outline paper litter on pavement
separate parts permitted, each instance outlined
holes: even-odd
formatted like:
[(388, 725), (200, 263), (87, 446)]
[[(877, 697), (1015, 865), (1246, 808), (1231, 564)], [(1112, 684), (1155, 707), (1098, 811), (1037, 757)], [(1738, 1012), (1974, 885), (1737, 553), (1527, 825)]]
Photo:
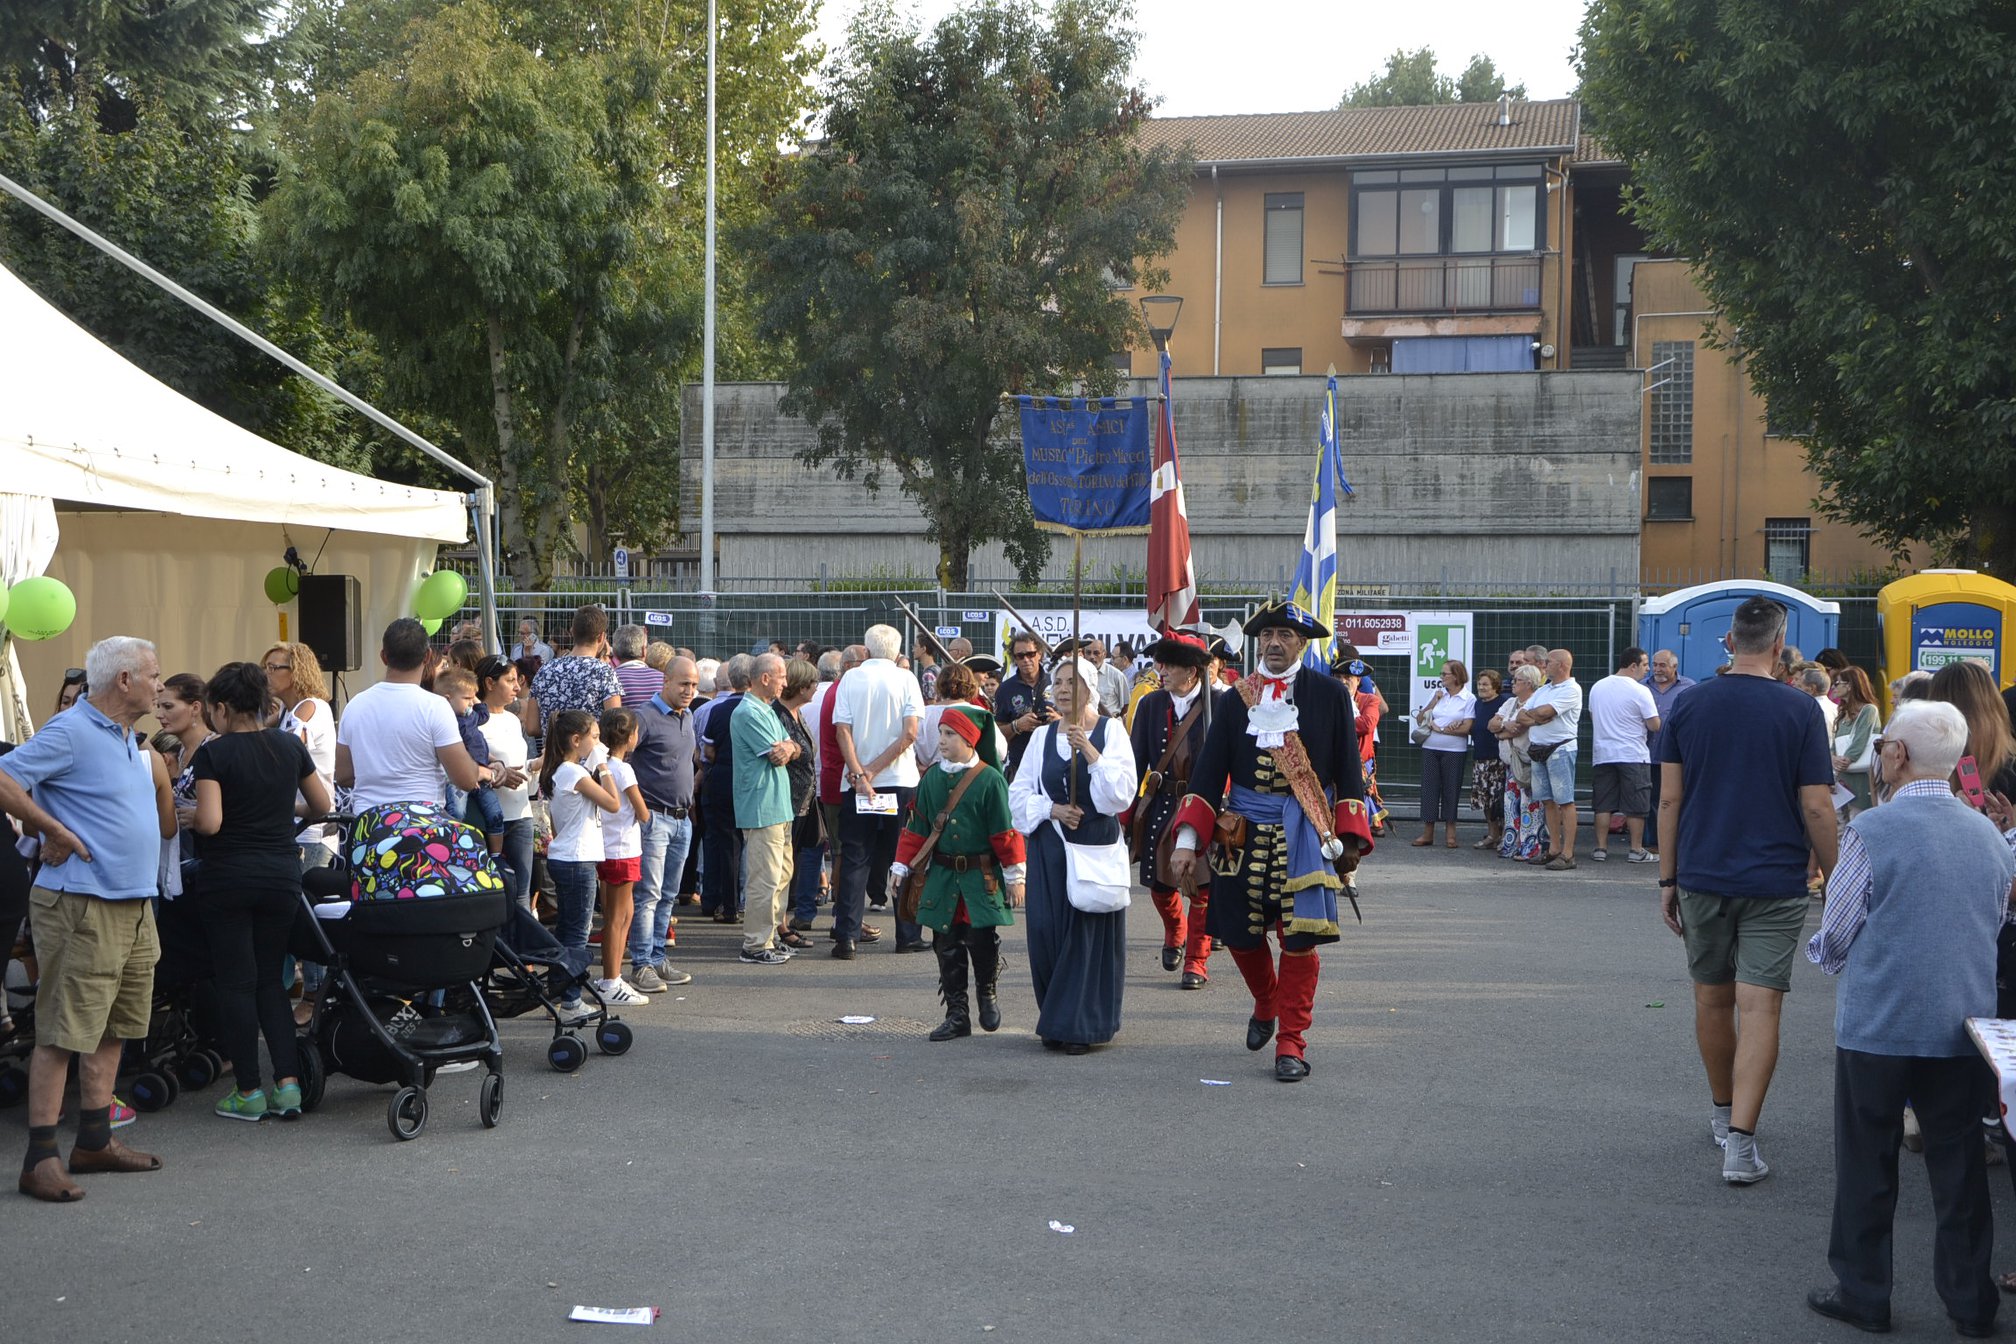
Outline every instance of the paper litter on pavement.
[(1199, 1083), (1211, 1086), (1230, 1086), (1230, 1080), (1221, 1080), (1206, 1078), (1202, 1078)]
[(654, 1307), (614, 1308), (576, 1305), (568, 1317), (569, 1321), (611, 1324), (652, 1325), (659, 1315), (659, 1309)]
[(844, 1015), (837, 1019), (839, 1023), (849, 1025), (865, 1025), (874, 1023), (877, 1019), (873, 1016), (867, 1015)]
[(1075, 1233), (1075, 1226), (1053, 1219), (1049, 1221), (1048, 1225), (1051, 1230), (1067, 1235)]

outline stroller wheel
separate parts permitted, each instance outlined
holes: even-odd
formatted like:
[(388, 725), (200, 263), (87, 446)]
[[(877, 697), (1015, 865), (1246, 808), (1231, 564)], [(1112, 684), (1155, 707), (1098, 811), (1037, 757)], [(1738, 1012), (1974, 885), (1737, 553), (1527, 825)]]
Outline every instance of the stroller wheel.
[(185, 1058), (179, 1070), (179, 1078), (182, 1085), (193, 1091), (203, 1089), (216, 1081), (219, 1071), (207, 1051), (198, 1051)]
[(612, 1020), (601, 1024), (596, 1033), (596, 1044), (602, 1053), (613, 1056), (620, 1056), (630, 1048), (634, 1039), (632, 1029), (625, 1023), (619, 1020)]
[(548, 1053), (549, 1063), (557, 1072), (570, 1073), (580, 1068), (587, 1058), (586, 1047), (577, 1036), (569, 1034), (556, 1037), (549, 1046)]
[(500, 1074), (490, 1073), (485, 1078), (479, 1091), (479, 1115), (484, 1128), (495, 1128), (500, 1123), (502, 1103), (502, 1078)]
[(8, 1107), (18, 1104), (28, 1096), (28, 1077), (25, 1071), (17, 1067), (10, 1067), (0, 1071), (0, 1107)]
[(419, 1137), (425, 1127), (428, 1113), (428, 1100), (424, 1090), (409, 1086), (400, 1088), (389, 1101), (387, 1111), (388, 1126), (395, 1138), (405, 1142)]
[(172, 1081), (167, 1075), (149, 1071), (140, 1074), (133, 1079), (129, 1089), (130, 1100), (136, 1110), (146, 1113), (158, 1111), (172, 1103), (177, 1093), (171, 1090), (173, 1086)]
[(303, 1114), (315, 1110), (323, 1097), (326, 1084), (326, 1070), (320, 1049), (310, 1034), (299, 1033), (296, 1039)]

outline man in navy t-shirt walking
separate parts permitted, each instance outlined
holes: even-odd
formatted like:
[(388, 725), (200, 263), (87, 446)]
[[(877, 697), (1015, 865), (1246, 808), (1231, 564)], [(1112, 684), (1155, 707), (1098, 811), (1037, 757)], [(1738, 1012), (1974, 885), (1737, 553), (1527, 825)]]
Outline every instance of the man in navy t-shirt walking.
[(1732, 1184), (1751, 1184), (1769, 1174), (1756, 1146), (1755, 1130), (1777, 1057), (1780, 1007), (1808, 910), (1806, 863), (1809, 847), (1826, 872), (1835, 868), (1838, 837), (1830, 749), (1821, 712), (1815, 699), (1775, 680), (1787, 617), (1782, 605), (1755, 596), (1737, 608), (1731, 631), (1732, 665), (1727, 673), (1700, 683), (1675, 702), (1660, 743), (1661, 912), (1669, 929), (1684, 938), (1695, 997), (1697, 1041), (1711, 1090), (1711, 1135), (1723, 1152), (1723, 1177)]

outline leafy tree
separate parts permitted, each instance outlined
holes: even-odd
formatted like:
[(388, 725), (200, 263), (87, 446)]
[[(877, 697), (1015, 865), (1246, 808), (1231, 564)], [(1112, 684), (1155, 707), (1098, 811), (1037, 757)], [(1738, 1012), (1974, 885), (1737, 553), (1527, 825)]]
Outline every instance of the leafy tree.
[(1523, 100), (1528, 96), (1525, 84), (1509, 84), (1492, 59), (1482, 54), (1476, 54), (1455, 81), (1454, 100), (1461, 103), (1475, 103), (1494, 102), (1507, 95), (1515, 100)]
[(133, 129), (145, 100), (178, 114), (207, 111), (221, 99), (237, 107), (252, 87), (267, 57), (256, 40), (269, 22), (276, 0), (179, 0), (175, 3), (141, 3), (136, 0), (8, 0), (5, 24), (0, 24), (0, 62), (18, 109), (37, 125), (64, 111), (87, 108), (110, 133)]
[[(589, 553), (604, 553), (614, 535), (648, 546), (676, 527), (679, 383), (698, 363), (706, 30), (703, 6), (618, 0), (516, 0), (456, 5), (410, 0), (374, 7), (309, 0), (292, 15), (305, 61), (290, 93), (307, 117), (290, 142), (298, 161), (273, 210), (283, 252), (384, 349), (396, 401), (439, 408), (455, 425), (466, 452), (499, 479), (504, 542), (520, 585), (542, 586), (585, 518)], [(753, 210), (754, 182), (804, 108), (808, 20), (795, 0), (734, 0), (722, 6), (719, 68), (722, 218), (731, 221)], [(750, 344), (732, 329), (723, 341), (726, 369)], [(735, 275), (724, 267), (722, 291), (735, 292)]]
[(1506, 94), (1518, 100), (1526, 97), (1525, 85), (1508, 85), (1489, 56), (1475, 55), (1460, 76), (1454, 79), (1438, 73), (1434, 50), (1425, 45), (1411, 52), (1397, 49), (1387, 57), (1385, 71), (1351, 87), (1341, 100), (1340, 107), (1415, 106), (1461, 102), (1491, 102)]
[[(241, 110), (256, 102), (267, 48), (250, 40), (268, 5), (228, 0), (195, 0), (172, 8), (31, 3), (15, 6), (0, 34), (0, 75), (15, 96), (0, 106), (0, 161), (9, 175), (290, 349), (349, 378), (366, 379), (370, 361), (351, 333), (327, 327), (313, 305), (278, 285), (257, 252), (256, 192), (261, 181), (259, 140), (242, 125)], [(154, 377), (249, 430), (338, 465), (411, 477), (413, 465), (379, 443), (364, 423), (313, 387), (156, 287), (15, 202), (0, 205), (0, 258), (65, 313)]]
[(1897, 550), (1916, 540), (1957, 546), (2003, 576), (2016, 575), (2016, 347), (2006, 328), (2016, 303), (2016, 169), (2016, 11), (1992, 0), (1855, 0), (1822, 8), (1762, 0), (1596, 0), (1583, 27), (1580, 57), (1586, 103), (1604, 140), (1633, 166), (1632, 211), (1655, 245), (1695, 260), (1697, 276), (1752, 384), (1783, 422), (1812, 424), (1806, 450), (1824, 488), (1820, 508)]
[(957, 11), (926, 36), (886, 6), (864, 12), (830, 74), (825, 141), (777, 172), (769, 221), (741, 231), (762, 302), (758, 334), (791, 344), (785, 407), (816, 426), (819, 440), (806, 458), (878, 487), (887, 474), (920, 506), (940, 551), (939, 581), (954, 590), (966, 587), (971, 550), (999, 538), (1025, 579), (1039, 572), (1049, 547), (1031, 520), (1019, 453), (994, 438), (1003, 392), (1050, 394), (1115, 386), (1109, 356), (1140, 333), (1128, 295), (1111, 288), (1114, 276), (1152, 287), (1166, 278), (1149, 263), (1169, 251), (1189, 186), (1188, 164), (1164, 150), (1142, 151), (1135, 135), (1151, 104), (1142, 90), (1125, 82), (1135, 43), (1125, 0), (1058, 0), (1046, 18), (1031, 0), (1004, 0)]

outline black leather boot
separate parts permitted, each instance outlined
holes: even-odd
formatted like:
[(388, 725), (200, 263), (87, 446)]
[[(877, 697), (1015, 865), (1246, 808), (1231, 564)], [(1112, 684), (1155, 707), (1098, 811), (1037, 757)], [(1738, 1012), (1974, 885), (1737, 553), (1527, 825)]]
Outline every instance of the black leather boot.
[(966, 932), (966, 945), (970, 954), (978, 1023), (985, 1032), (994, 1032), (1001, 1026), (1001, 1019), (997, 991), (1000, 963), (1000, 937), (997, 929), (973, 927)]
[(967, 991), (968, 987), (967, 949), (957, 935), (933, 930), (931, 947), (938, 960), (940, 997), (948, 1012), (945, 1020), (929, 1034), (929, 1039), (935, 1042), (969, 1036), (971, 1032)]

